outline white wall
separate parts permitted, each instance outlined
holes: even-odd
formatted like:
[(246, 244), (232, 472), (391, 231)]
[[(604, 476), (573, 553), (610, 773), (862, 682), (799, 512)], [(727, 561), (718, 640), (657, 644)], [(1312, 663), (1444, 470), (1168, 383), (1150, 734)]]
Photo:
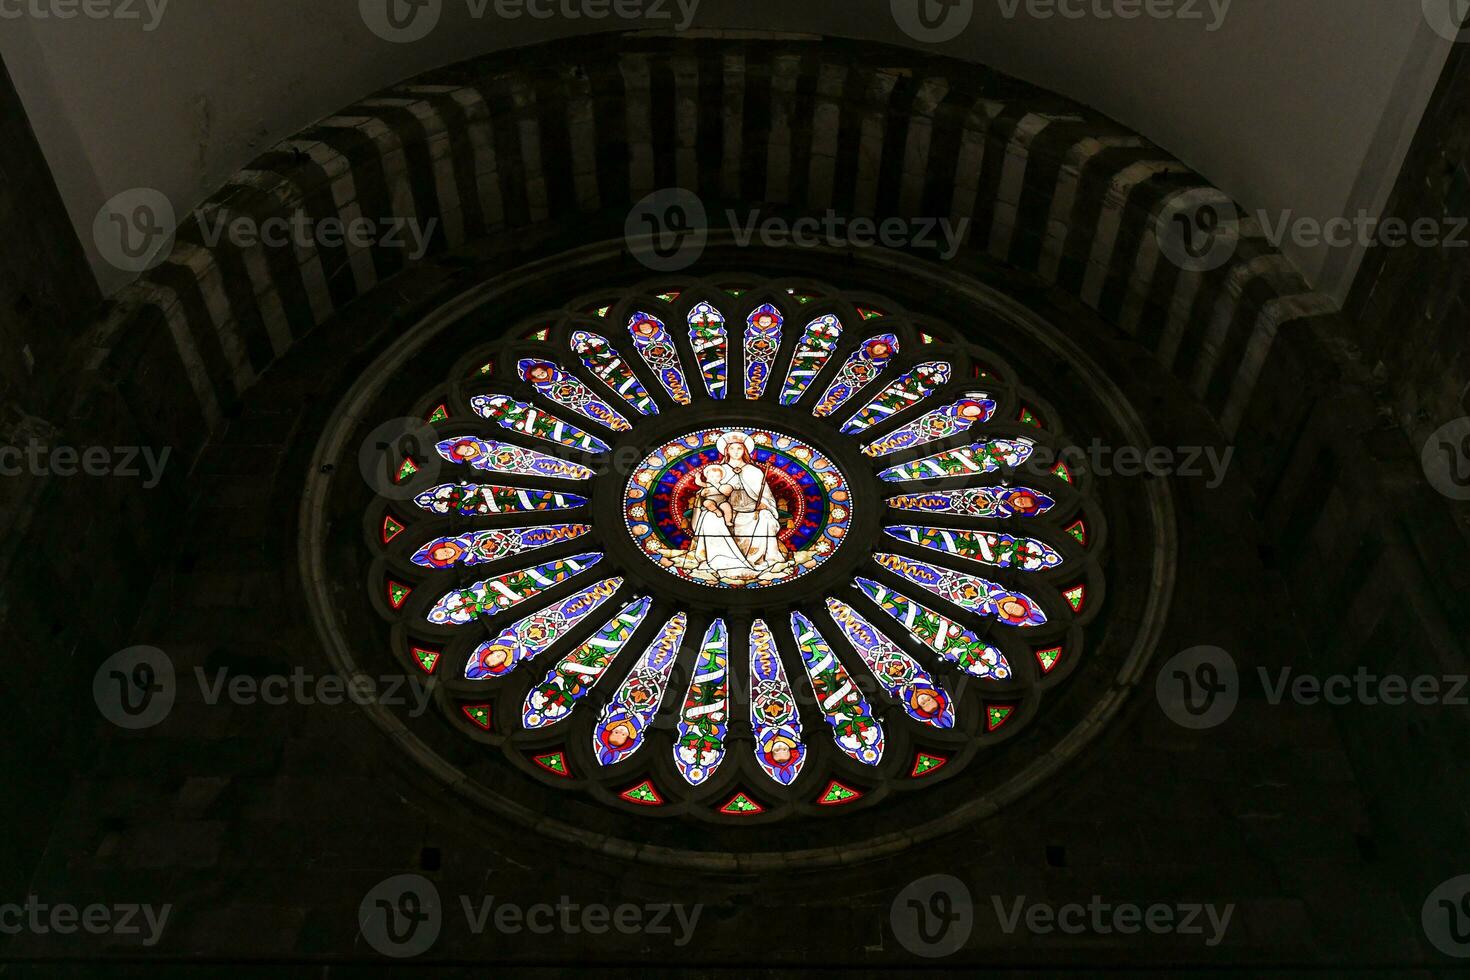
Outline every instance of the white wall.
[[(1450, 46), (1425, 21), (1419, 0), (1064, 0), (1084, 13), (1100, 3), (1190, 5), (1202, 20), (1029, 17), (1028, 6), (1051, 0), (969, 0), (975, 7), (967, 30), (934, 50), (983, 63), (1096, 107), (1180, 157), (1248, 208), (1329, 218), (1380, 209)], [(181, 212), (195, 205), (263, 148), (364, 95), (423, 70), (487, 51), (598, 29), (670, 26), (670, 20), (509, 19), (471, 16), (472, 0), (444, 0), (440, 24), (425, 40), (393, 44), (371, 33), (353, 0), (127, 1), (140, 20), (5, 16), (80, 0), (0, 0), (0, 47), (105, 291), (111, 292), (131, 278), (98, 258), (90, 240), (94, 215), (111, 195), (136, 186), (161, 189)], [(862, 37), (927, 48), (898, 30), (887, 0), (697, 0), (695, 27), (772, 29)], [(1360, 256), (1360, 250), (1303, 249), (1286, 244), (1287, 251), (1319, 289), (1341, 296)], [(166, 5), (153, 31), (147, 3)], [(678, 20), (676, 0), (656, 0)], [(1223, 3), (1227, 8), (1217, 30), (1208, 30)]]

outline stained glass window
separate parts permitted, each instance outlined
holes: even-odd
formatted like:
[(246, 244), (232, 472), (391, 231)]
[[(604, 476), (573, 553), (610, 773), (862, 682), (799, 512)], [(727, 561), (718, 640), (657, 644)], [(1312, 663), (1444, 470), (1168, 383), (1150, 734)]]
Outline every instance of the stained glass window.
[[(729, 279), (661, 283), (510, 329), (502, 346), (473, 352), (471, 377), (425, 394), (412, 412), (434, 430), (433, 449), (396, 454), (388, 465), (396, 489), (368, 518), (374, 602), (396, 623), (391, 643), (410, 670), (445, 684), (444, 711), (460, 731), (518, 757), (520, 772), (564, 786), (597, 786), (604, 804), (644, 815), (697, 807), (706, 819), (751, 822), (793, 812), (849, 811), (873, 804), (885, 779), (941, 785), (968, 766), (967, 740), (1001, 738), (1025, 726), (1040, 688), (1064, 680), (1080, 655), (1079, 633), (1101, 605), (1096, 556), (1105, 532), (1088, 472), (1037, 452), (1061, 438), (1057, 402), (975, 366), (1008, 359), (912, 322), (897, 304), (857, 305), (827, 292)], [(1037, 405), (1046, 406), (1045, 428), (1024, 421)], [(799, 333), (786, 315), (805, 306)]]

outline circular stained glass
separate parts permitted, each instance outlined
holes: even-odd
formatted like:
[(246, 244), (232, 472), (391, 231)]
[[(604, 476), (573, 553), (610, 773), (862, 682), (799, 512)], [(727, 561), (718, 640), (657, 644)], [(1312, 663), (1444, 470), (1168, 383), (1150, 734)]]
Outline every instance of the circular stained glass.
[(642, 460), (627, 484), (625, 513), (629, 531), (651, 562), (681, 578), (715, 587), (754, 588), (787, 582), (819, 567), (842, 545), (850, 525), (852, 502), (848, 483), (835, 463), (807, 443), (778, 431), (730, 429), (705, 429), (664, 443)]
[(1105, 523), (1084, 458), (1071, 455), (1052, 399), (1027, 386), (1007, 353), (961, 339), (951, 327), (880, 297), (858, 296), (817, 284), (685, 279), (581, 298), (561, 310), (513, 325), (496, 343), (474, 342), (413, 408), (412, 438), (386, 460), (390, 475), (369, 512), (371, 596), (390, 622), (397, 657), (435, 682), (434, 699), (452, 732), (503, 751), (514, 766), (558, 790), (578, 787), (619, 810), (733, 823), (862, 810), (886, 797), (955, 781), (982, 751), (1022, 730), (1081, 659), (1085, 626), (1101, 608)]

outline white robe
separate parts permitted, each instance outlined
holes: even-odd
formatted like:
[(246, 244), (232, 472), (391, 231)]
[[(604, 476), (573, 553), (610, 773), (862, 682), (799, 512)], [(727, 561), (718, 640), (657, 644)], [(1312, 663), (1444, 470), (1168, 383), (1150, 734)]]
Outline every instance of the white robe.
[(692, 556), (711, 572), (719, 576), (737, 578), (752, 577), (757, 573), (745, 556), (721, 515), (703, 508), (700, 501), (696, 500), (691, 530), (694, 541)]
[(752, 464), (742, 464), (734, 468), (732, 483), (735, 489), (743, 492), (734, 499), (736, 513), (732, 529), (735, 539), (750, 565), (757, 569), (763, 569), (782, 560), (778, 538), (780, 529), (775, 498), (760, 467)]

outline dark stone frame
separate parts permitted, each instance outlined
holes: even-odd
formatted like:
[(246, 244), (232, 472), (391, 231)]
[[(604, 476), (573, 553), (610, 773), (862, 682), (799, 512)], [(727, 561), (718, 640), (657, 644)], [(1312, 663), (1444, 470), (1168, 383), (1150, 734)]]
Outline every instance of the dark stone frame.
[[(767, 813), (751, 817), (715, 817), (716, 822), (709, 822), (714, 810), (737, 789), (748, 791), (765, 788), (748, 780), (732, 781), (728, 786), (719, 778), (728, 775), (723, 770), (712, 784), (721, 788), (700, 796), (698, 805), (666, 806), (654, 811), (639, 807), (639, 817), (651, 812), (679, 813), (696, 812), (701, 819), (695, 822), (641, 819), (637, 824), (638, 836), (648, 837), (653, 842), (641, 846), (621, 841), (604, 834), (611, 830), (608, 826), (609, 819), (616, 820), (619, 824), (626, 823), (627, 817), (621, 818), (601, 807), (589, 807), (579, 804), (569, 804), (566, 792), (566, 780), (538, 770), (525, 759), (513, 764), (515, 768), (536, 776), (535, 783), (517, 775), (514, 792), (523, 796), (527, 805), (514, 804), (507, 809), (521, 814), (557, 812), (567, 814), (571, 819), (565, 822), (555, 821), (557, 826), (548, 828), (548, 818), (543, 816), (526, 822), (551, 832), (553, 836), (574, 839), (614, 853), (637, 854), (660, 863), (671, 862), (688, 866), (707, 866), (711, 861), (720, 864), (736, 861), (743, 865), (751, 863), (777, 862), (784, 866), (791, 863), (810, 863), (821, 864), (833, 859), (820, 850), (794, 854), (767, 850), (772, 842), (794, 844), (801, 841), (820, 842), (833, 840), (832, 833), (839, 833), (845, 840), (856, 836), (865, 836), (870, 838), (867, 842), (848, 846), (848, 850), (876, 849), (873, 854), (894, 846), (892, 838), (912, 836), (905, 833), (886, 835), (869, 831), (881, 830), (884, 823), (892, 825), (892, 814), (902, 812), (906, 819), (915, 817), (932, 823), (931, 832), (940, 832), (938, 826), (954, 819), (950, 814), (962, 811), (967, 813), (986, 812), (997, 804), (990, 798), (995, 794), (987, 793), (987, 785), (994, 779), (985, 779), (978, 783), (969, 774), (961, 773), (975, 751), (975, 745), (959, 746), (949, 765), (927, 778), (928, 793), (902, 794), (901, 810), (895, 810), (896, 800), (885, 804), (884, 800), (892, 796), (891, 790), (901, 785), (907, 772), (907, 766), (913, 757), (899, 729), (894, 726), (888, 726), (891, 735), (898, 733), (898, 738), (894, 739), (881, 768), (904, 766), (904, 773), (890, 772), (888, 781), (874, 781), (868, 773), (837, 773), (836, 778), (865, 792), (865, 797), (855, 802), (867, 806), (849, 806), (840, 808), (818, 807), (813, 800), (822, 787), (813, 788), (799, 779), (798, 784), (804, 786), (806, 801), (790, 800), (787, 807), (797, 813), (843, 813), (843, 819), (835, 821), (825, 820), (814, 824), (807, 821), (793, 825), (789, 821), (781, 826), (777, 837), (760, 835), (759, 828), (762, 824), (782, 817), (783, 811), (772, 804), (786, 803), (768, 792), (760, 794), (759, 801), (767, 807)], [(709, 269), (735, 269), (748, 270), (753, 274), (768, 272), (777, 274), (798, 272), (797, 277), (778, 281), (778, 287), (803, 284), (826, 277), (851, 278), (855, 270), (861, 273), (859, 281), (880, 283), (885, 293), (883, 298), (865, 295), (856, 302), (870, 303), (889, 310), (892, 318), (889, 322), (906, 323), (907, 317), (902, 308), (909, 303), (929, 303), (949, 322), (975, 323), (975, 315), (982, 315), (996, 323), (1011, 325), (1016, 332), (1014, 338), (1007, 338), (1010, 345), (1018, 350), (1026, 348), (1026, 343), (1021, 340), (1021, 335), (1037, 330), (1051, 331), (1036, 322), (1034, 317), (1027, 317), (1021, 308), (973, 283), (967, 283), (971, 288), (980, 290), (987, 297), (979, 312), (972, 305), (969, 316), (954, 320), (954, 311), (942, 309), (943, 305), (954, 305), (957, 298), (960, 309), (974, 300), (970, 298), (959, 299), (964, 290), (953, 290), (954, 296), (946, 296), (944, 304), (933, 303), (935, 297), (932, 291), (915, 291), (913, 283), (907, 284), (901, 293), (893, 288), (895, 282), (903, 280), (899, 270), (885, 267), (896, 263), (900, 266), (911, 266), (910, 261), (890, 256), (876, 257), (877, 261), (866, 263), (870, 268), (854, 270), (851, 263), (833, 263), (829, 257), (822, 255), (804, 256), (794, 263), (790, 254), (752, 255), (750, 249), (742, 249), (735, 253), (723, 251), (723, 247), (718, 245), (711, 250), (707, 264)], [(1087, 576), (1089, 603), (1082, 617), (1068, 628), (1069, 635), (1063, 642), (1071, 650), (1080, 645), (1081, 624), (1098, 615), (1100, 623), (1119, 615), (1127, 628), (1137, 626), (1142, 622), (1143, 632), (1147, 633), (1153, 615), (1161, 616), (1165, 607), (1155, 603), (1142, 602), (1144, 606), (1152, 606), (1152, 614), (1136, 608), (1144, 597), (1135, 593), (1133, 601), (1123, 605), (1104, 600), (1100, 574), (1095, 570)], [(567, 276), (579, 282), (597, 283), (608, 282), (601, 292), (590, 292), (566, 306), (568, 310), (583, 310), (595, 303), (598, 297), (617, 291), (618, 285), (632, 280), (625, 269), (609, 268), (606, 260), (611, 257), (607, 251), (594, 246), (567, 255)], [(366, 413), (356, 409), (351, 410), (352, 420), (359, 436), (375, 422), (390, 415), (402, 412), (409, 403), (401, 396), (404, 390), (429, 392), (414, 403), (414, 410), (422, 417), (440, 400), (447, 389), (427, 371), (420, 371), (416, 368), (426, 359), (421, 353), (402, 366), (414, 365), (414, 371), (404, 370), (405, 375), (417, 374), (413, 381), (407, 378), (394, 382), (394, 391), (391, 402), (396, 407), (389, 410), (387, 416), (377, 411)], [(1059, 719), (1048, 719), (1047, 723), (1036, 727), (1044, 736), (1022, 730), (1036, 713), (1036, 697), (1020, 700), (1020, 706), (1010, 722), (997, 732), (980, 734), (979, 744), (993, 741), (998, 745), (1004, 745), (1024, 739), (1033, 743), (1030, 749), (1008, 749), (1011, 760), (1028, 751), (1037, 754), (1036, 765), (1042, 769), (1052, 769), (1059, 760), (1051, 757), (1047, 751), (1036, 748), (1035, 743), (1038, 737), (1055, 738), (1066, 724)], [(462, 750), (450, 750), (456, 762), (451, 762), (452, 772), (448, 780), (465, 794), (483, 803), (488, 801), (483, 792), (486, 786), (495, 787), (491, 794), (504, 794), (505, 778), (494, 775), (494, 770), (484, 770), (485, 760), (463, 752)], [(1060, 353), (1052, 346), (1061, 340), (1053, 334), (1048, 343), (1031, 348), (1019, 360), (1031, 362), (1025, 368), (1011, 368), (1010, 364), (1017, 356), (1010, 351), (987, 354), (988, 367), (1009, 377), (1028, 376), (1028, 368), (1032, 371), (1039, 369), (1051, 372), (1071, 356), (1070, 352)], [(1172, 529), (1171, 523), (1158, 521), (1161, 512), (1167, 512), (1168, 503), (1155, 500), (1142, 506), (1151, 512), (1151, 518), (1130, 518), (1123, 526), (1143, 527), (1151, 522), (1156, 526), (1133, 543), (1142, 549), (1152, 546), (1159, 561), (1169, 552)], [(546, 322), (546, 314), (536, 313), (528, 317), (524, 315), (526, 308), (539, 309), (528, 305), (536, 301), (528, 297), (524, 291), (517, 291), (514, 303), (507, 307), (504, 323), (514, 327), (506, 333), (510, 340), (501, 342), (510, 350), (525, 343), (516, 339), (527, 328)], [(1105, 678), (1118, 673), (1119, 662), (1125, 665), (1120, 679), (1112, 678), (1113, 682), (1130, 685), (1140, 663), (1141, 649), (1136, 647), (1130, 654), (1120, 655), (1114, 652), (1104, 652), (1100, 654), (1105, 660), (1089, 668), (1094, 678), (1088, 683), (1097, 684)], [(382, 511), (370, 510), (363, 506), (368, 515), (360, 524), (358, 533), (349, 537), (339, 529), (334, 535), (336, 549), (353, 547), (361, 551), (364, 534), (370, 537), (377, 533)], [(492, 299), (486, 294), (497, 283), (490, 283), (473, 290), (482, 295), (481, 299), (474, 300), (462, 299), (448, 304), (453, 310), (447, 313), (446, 319), (452, 318), (484, 328), (484, 321), (467, 312)], [(442, 747), (449, 735), (466, 742), (463, 736), (466, 732), (477, 742), (498, 741), (499, 731), (488, 737), (468, 723), (440, 727), (424, 736)], [(307, 545), (303, 553), (303, 570), (309, 582), (320, 577), (319, 573), (311, 567), (315, 560), (313, 556), (316, 546), (310, 539), (314, 532), (313, 527), (317, 520), (311, 513), (317, 506), (309, 502), (303, 514), (303, 543)], [(786, 343), (776, 362), (780, 373), (784, 374), (783, 358), (788, 358), (793, 336), (809, 319), (823, 311), (818, 302), (800, 308), (795, 317), (788, 315), (788, 328), (786, 332)], [(640, 781), (641, 776), (611, 783), (600, 781), (593, 786), (593, 794), (600, 799), (631, 810), (634, 806), (617, 800), (617, 793)], [(1099, 537), (1094, 540), (1095, 554), (1107, 552), (1105, 560), (1110, 563), (1118, 561), (1108, 543), (1108, 531), (1099, 518), (1100, 512), (1095, 507), (1088, 509), (1088, 524), (1099, 532)], [(606, 618), (620, 603), (635, 593), (625, 584), (624, 594), (613, 598), (600, 610), (595, 622), (581, 623), (581, 632), (568, 636), (567, 643), (576, 643)], [(874, 332), (886, 321), (872, 321), (868, 330), (850, 325), (843, 338), (844, 346), (834, 355), (833, 362), (839, 361), (858, 340)], [(813, 594), (824, 585), (820, 576), (828, 570), (826, 565), (816, 571), (783, 587), (799, 591), (803, 594)], [(1084, 695), (1085, 707), (1065, 688), (1058, 696), (1069, 717), (1087, 718), (1092, 701)], [(454, 377), (462, 377), (474, 373), (474, 364), (483, 363), (486, 348), (473, 348), (462, 355), (454, 372)], [(1065, 408), (1058, 410), (1049, 400), (1037, 398), (1028, 393), (1026, 399), (1045, 419), (1068, 418), (1070, 414)], [(564, 585), (515, 610), (519, 615), (541, 606), (561, 595), (570, 593), (576, 589)], [(1079, 658), (1074, 655), (1066, 660), (1053, 675), (1046, 678), (1046, 688), (1061, 684), (1074, 669)], [(632, 644), (638, 650), (655, 627), (649, 623), (662, 623), (663, 612), (656, 608), (649, 616), (644, 625), (644, 635), (635, 637)], [(369, 644), (383, 645), (381, 640), (373, 641), (370, 629), (355, 629), (353, 642), (356, 652), (362, 653)], [(942, 346), (913, 346), (906, 353), (905, 367), (912, 363), (912, 359), (945, 350)], [(525, 674), (518, 682), (522, 686), (529, 685), (533, 679), (530, 674), (535, 674), (537, 678), (552, 661), (550, 655), (538, 662), (535, 670), (519, 671), (512, 675)], [(611, 338), (615, 329), (622, 325), (617, 320), (620, 310), (616, 310), (605, 320), (596, 321), (602, 332)], [(331, 448), (341, 437), (343, 416), (339, 414), (336, 423), (328, 427), (331, 444), (323, 444), (329, 452), (337, 452)], [(1020, 670), (1035, 669), (1028, 649), (1024, 660), (1006, 649), (1013, 665)], [(732, 678), (732, 720), (740, 719), (739, 703), (735, 696), (739, 673)], [(1126, 510), (1139, 511), (1141, 502), (1136, 500), (1126, 505), (1110, 500), (1105, 508), (1111, 517), (1116, 503)], [(451, 665), (446, 670), (453, 671), (453, 664), (460, 654), (458, 648), (449, 648), (440, 663)], [(975, 383), (975, 379), (963, 376), (970, 373), (962, 367), (953, 385), (969, 387)], [(356, 571), (358, 581), (368, 581), (363, 576), (370, 575), (375, 582), (381, 568), (375, 567), (370, 571), (363, 567)], [(944, 607), (942, 601), (929, 602), (933, 597), (919, 595), (911, 588), (908, 593), (932, 606), (940, 606), (946, 612), (958, 612)], [(812, 389), (823, 388), (835, 369), (829, 361), (829, 369), (813, 383)], [(1045, 433), (1017, 424), (1011, 431), (1033, 437), (1044, 436)], [(633, 760), (646, 760), (659, 754), (657, 747), (645, 747)], [(1084, 362), (1079, 362), (1075, 377), (1086, 378), (1095, 377)], [(884, 614), (862, 608), (859, 603), (855, 603), (876, 626)], [(677, 327), (681, 322), (676, 311), (664, 320), (678, 336)], [(687, 642), (697, 642), (702, 626), (692, 622)], [(973, 708), (971, 716), (960, 725), (972, 729), (978, 728), (978, 715)], [(403, 630), (395, 627), (394, 642), (406, 654)], [(591, 575), (580, 585), (615, 572), (599, 565), (595, 577)], [(664, 586), (674, 579), (648, 565), (649, 572), (656, 572), (661, 577), (655, 581)], [(651, 279), (643, 291), (644, 301), (659, 289)], [(724, 853), (711, 853), (708, 849), (711, 839), (726, 847)], [(534, 742), (537, 751), (561, 746), (552, 744), (554, 740)], [(386, 722), (391, 730), (398, 732), (403, 723), (399, 718), (389, 721), (385, 718), (380, 723)], [(725, 764), (725, 770), (732, 769), (731, 759), (738, 756), (737, 746), (732, 746)], [(496, 565), (487, 572), (485, 568), (475, 569), (477, 578), (503, 570)], [(732, 647), (731, 656), (732, 664), (739, 663), (743, 647)], [(692, 291), (678, 300), (682, 304), (691, 304), (699, 298)], [(1078, 490), (1085, 488), (1089, 479), (1085, 472), (1078, 472)], [(329, 639), (329, 650), (332, 645), (330, 637), (337, 627), (319, 622), (319, 628), (324, 628)], [(666, 277), (656, 282), (681, 281), (687, 286), (690, 276)], [(374, 596), (379, 613), (387, 611), (386, 599)], [(656, 781), (661, 792), (675, 785), (666, 778)], [(620, 677), (608, 676), (603, 681), (609, 690), (614, 688)], [(536, 553), (535, 561), (540, 561), (555, 555), (555, 550)], [(580, 550), (595, 550), (591, 547), (583, 548), (584, 541), (580, 540), (565, 547)], [(526, 399), (528, 387), (505, 392)], [(574, 358), (562, 358), (563, 366), (581, 368)], [(1161, 581), (1157, 566), (1145, 578), (1150, 581)], [(752, 305), (761, 301), (761, 297), (750, 296), (741, 298), (746, 305)], [(915, 803), (923, 804), (924, 798), (942, 796), (946, 799), (941, 803), (936, 799), (915, 809)], [(900, 372), (901, 368), (885, 373), (881, 381), (885, 383)], [(807, 731), (825, 731), (825, 725), (817, 717), (815, 727), (810, 727)], [(1036, 772), (1021, 778), (1021, 782), (1030, 783), (1040, 778)], [(1082, 723), (1091, 729), (1096, 729), (1099, 719), (1094, 717)], [(820, 624), (825, 612), (823, 608), (818, 615), (813, 615), (813, 609), (806, 612)], [(450, 327), (445, 334), (428, 343), (445, 344), (443, 337), (455, 331)], [(420, 331), (433, 328), (422, 324), (407, 333), (414, 336)], [(651, 376), (643, 379), (650, 392), (654, 392), (657, 386), (652, 383)], [(579, 423), (586, 421), (562, 410), (561, 415)], [(453, 684), (437, 692), (443, 698), (453, 691)], [(441, 758), (436, 762), (430, 763), (432, 769), (441, 769), (446, 762)], [(742, 628), (731, 621), (732, 636), (738, 636)], [(578, 520), (576, 511), (561, 512), (570, 520)], [(924, 449), (931, 451), (945, 447), (947, 443), (937, 443)], [(930, 740), (921, 747), (934, 748), (943, 744)], [(1135, 555), (1125, 560), (1130, 565), (1137, 565), (1140, 559)], [(702, 428), (704, 423), (692, 420), (687, 428)], [(955, 333), (953, 328), (938, 327), (942, 335)], [(936, 553), (918, 552), (927, 560), (934, 560)], [(409, 601), (428, 602), (426, 597), (416, 594)], [(364, 505), (371, 492), (356, 494)], [(696, 371), (691, 377), (691, 385), (701, 385)], [(1150, 486), (1150, 496), (1157, 489), (1162, 496), (1167, 496), (1161, 487)], [(727, 309), (728, 323), (734, 324), (738, 319)], [(868, 396), (880, 388), (881, 384), (876, 384), (863, 394)], [(404, 570), (405, 555), (399, 557), (397, 568)], [(496, 438), (504, 438), (507, 434), (505, 430), (496, 429)], [(884, 700), (881, 694), (872, 699), (876, 707)], [(410, 737), (405, 729), (396, 736), (402, 740)], [(447, 359), (429, 357), (430, 362), (447, 363)], [(577, 712), (595, 713), (584, 704)], [(438, 318), (431, 315), (424, 323), (433, 325)], [(443, 350), (464, 350), (449, 343)], [(513, 617), (508, 615), (503, 620), (497, 616), (497, 623), (509, 622)], [(399, 656), (399, 670), (407, 662), (407, 658)], [(803, 430), (792, 433), (804, 438), (810, 434)], [(318, 490), (312, 489), (308, 494), (309, 500), (317, 496)], [(791, 325), (796, 316), (802, 318), (794, 330)], [(455, 473), (453, 479), (469, 478), (467, 474)], [(1057, 377), (1068, 378), (1068, 371), (1059, 371)], [(591, 522), (597, 527), (607, 514)], [(1098, 626), (1099, 634), (1106, 638), (1105, 627)], [(988, 767), (980, 767), (993, 776), (995, 769)], [(819, 743), (825, 735), (809, 739), (814, 743)], [(1087, 416), (1097, 415), (1098, 409), (1083, 413)], [(518, 689), (513, 700), (524, 693), (523, 687)], [(824, 832), (822, 828), (842, 828), (838, 831)], [(917, 317), (922, 322), (933, 323), (928, 317)], [(1090, 653), (1079, 659), (1085, 662), (1093, 657)], [(895, 552), (902, 550), (898, 542), (893, 542)], [(845, 657), (854, 676), (860, 676)], [(867, 769), (851, 762), (853, 770)], [(342, 465), (337, 465), (336, 472), (347, 472)], [(552, 276), (552, 281), (566, 281), (563, 277)], [(537, 448), (548, 449), (548, 444), (537, 443)], [(507, 567), (519, 567), (515, 558)], [(908, 757), (897, 762), (900, 751)], [(439, 482), (450, 478), (441, 472)], [(1070, 506), (1064, 499), (1059, 506), (1064, 508)], [(840, 757), (843, 762), (848, 761), (834, 750), (832, 754)], [(1137, 550), (1131, 545), (1123, 551), (1130, 552)], [(1070, 742), (1080, 747), (1080, 741), (1073, 738)], [(779, 384), (779, 378), (773, 378), (772, 387)], [(676, 687), (680, 682), (677, 676), (671, 685)], [(622, 531), (622, 521), (619, 515), (617, 526)], [(1102, 432), (1102, 427), (1092, 426), (1093, 431)], [(431, 533), (444, 533), (441, 526)], [(563, 489), (575, 489), (575, 484), (569, 484)], [(369, 711), (375, 714), (379, 713), (374, 705)], [(630, 666), (633, 658), (628, 656), (626, 665)], [(569, 753), (569, 758), (576, 760), (576, 753)], [(1028, 576), (1028, 581), (1036, 582), (1035, 576)], [(751, 837), (753, 827), (759, 838)], [(735, 364), (731, 364), (732, 376), (739, 376), (734, 374)], [(312, 468), (320, 474), (321, 465)], [(895, 705), (890, 709), (902, 715)], [(596, 431), (596, 427), (589, 424), (589, 431)], [(829, 642), (834, 640), (834, 635), (828, 633)], [(1125, 612), (1128, 607), (1134, 607), (1132, 613)], [(738, 336), (738, 329), (732, 329), (732, 334)], [(1027, 323), (1016, 322), (1018, 316)], [(323, 463), (329, 457), (323, 457), (318, 461)], [(506, 807), (495, 807), (504, 813)], [(773, 631), (780, 635), (781, 631), (773, 627)], [(1108, 698), (1109, 703), (1115, 703), (1116, 699)], [(589, 252), (597, 257), (588, 259)], [(637, 363), (625, 357), (631, 365)], [(925, 663), (925, 667), (932, 667), (933, 663)], [(923, 451), (911, 455), (925, 455)], [(568, 720), (563, 726), (574, 724)], [(385, 404), (380, 397), (378, 405)], [(1016, 792), (1013, 783), (1010, 791)], [(734, 825), (722, 827), (721, 823)], [(497, 475), (495, 482), (502, 482)], [(804, 265), (809, 268), (793, 268)], [(686, 363), (686, 375), (690, 366)], [(528, 560), (518, 564), (530, 564)], [(788, 662), (788, 674), (792, 670)], [(339, 664), (339, 670), (347, 665)], [(638, 555), (639, 561), (647, 562)], [(1003, 401), (1008, 408), (1011, 403)], [(828, 565), (837, 560), (835, 556)], [(945, 351), (952, 355), (954, 350)], [(666, 310), (659, 310), (661, 316)], [(1037, 591), (1033, 585), (1032, 594)], [(713, 403), (716, 408), (721, 403)], [(937, 676), (944, 672), (936, 671)]]

